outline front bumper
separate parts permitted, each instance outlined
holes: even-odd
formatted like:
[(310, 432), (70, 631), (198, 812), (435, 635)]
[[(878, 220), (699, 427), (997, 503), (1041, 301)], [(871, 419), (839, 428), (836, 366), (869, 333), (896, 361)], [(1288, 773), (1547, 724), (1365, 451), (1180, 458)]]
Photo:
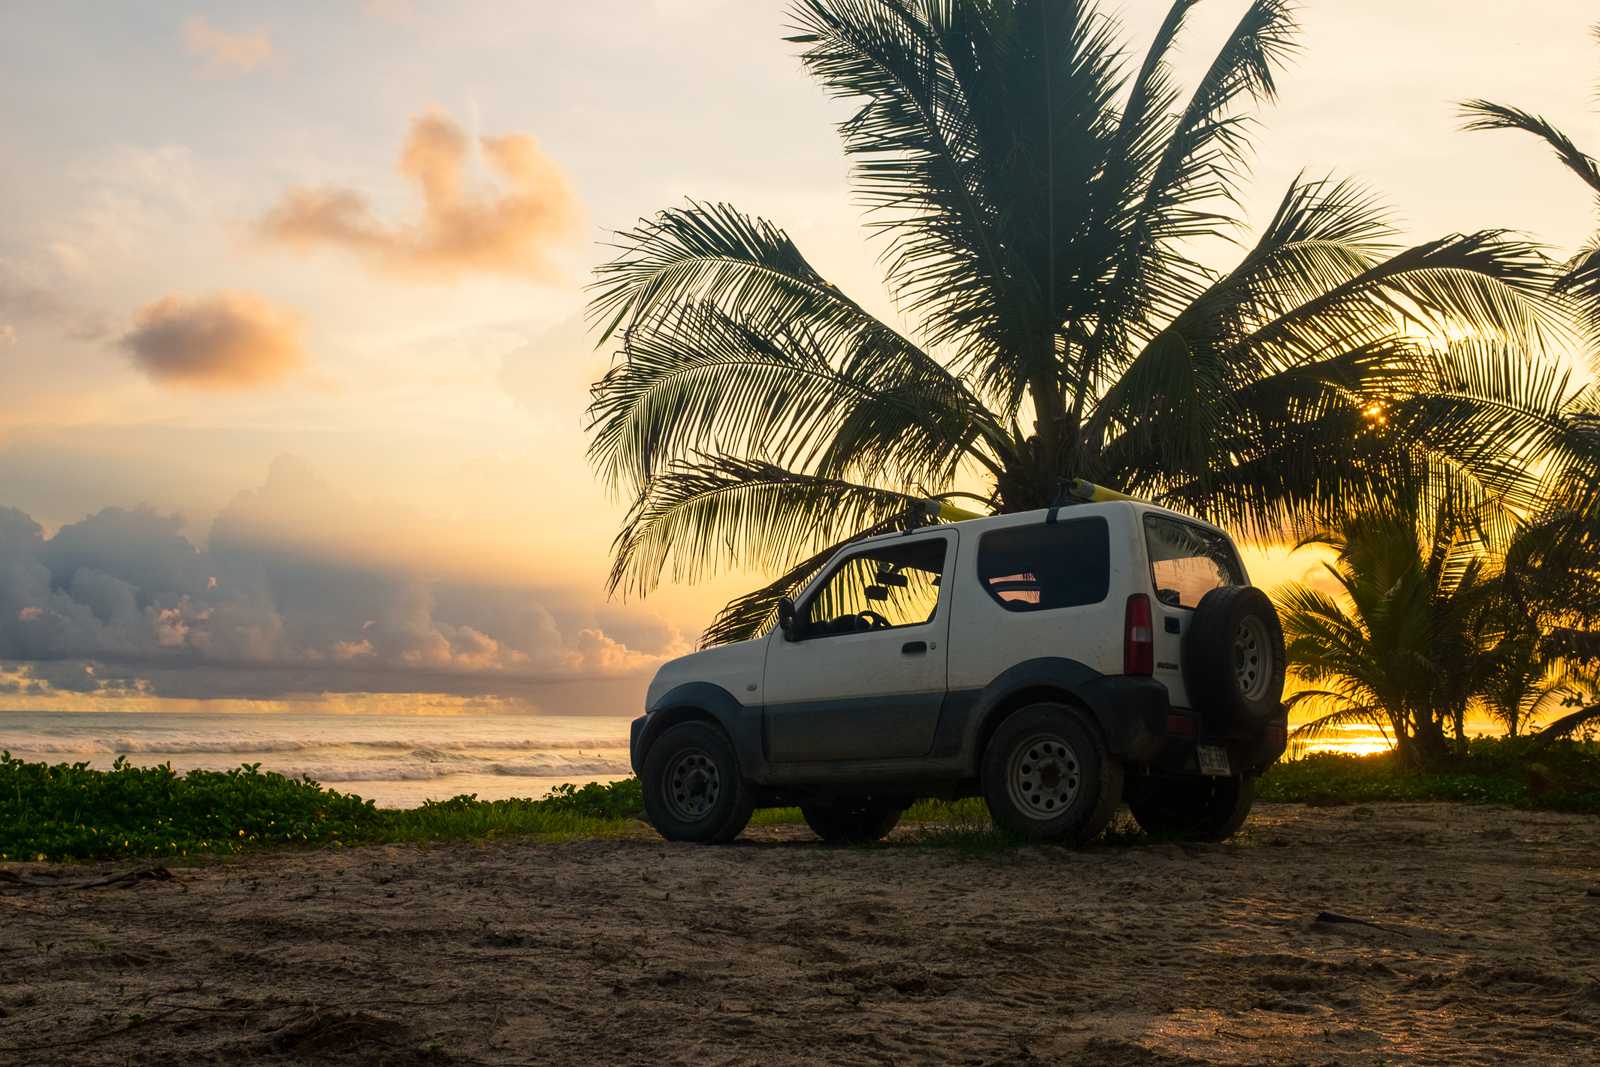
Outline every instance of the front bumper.
[(641, 763), (642, 757), (640, 742), (650, 715), (647, 711), (646, 714), (636, 718), (632, 721), (630, 728), (630, 741), (629, 745), (630, 761), (635, 776), (642, 775)]

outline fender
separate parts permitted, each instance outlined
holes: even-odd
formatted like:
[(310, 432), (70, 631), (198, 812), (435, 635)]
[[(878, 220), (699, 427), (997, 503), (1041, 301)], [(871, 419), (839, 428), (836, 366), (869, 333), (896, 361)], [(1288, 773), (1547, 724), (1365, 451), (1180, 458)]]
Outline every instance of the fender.
[(634, 720), (630, 740), (630, 757), (635, 773), (640, 773), (645, 753), (665, 729), (687, 719), (708, 717), (720, 725), (731, 739), (744, 774), (752, 778), (763, 772), (765, 765), (762, 744), (762, 719), (760, 707), (747, 707), (721, 686), (706, 682), (690, 682), (675, 687), (664, 694), (647, 710), (645, 716)]
[(1165, 746), (1169, 705), (1166, 687), (1152, 678), (1101, 674), (1084, 663), (1064, 657), (1043, 657), (1024, 661), (1005, 670), (981, 690), (950, 693), (942, 710), (932, 755), (963, 756), (975, 771), (981, 757), (980, 742), (1003, 715), (1012, 710), (1011, 699), (1034, 689), (1059, 690), (1084, 707), (1098, 725), (1112, 755), (1133, 762), (1147, 762)]

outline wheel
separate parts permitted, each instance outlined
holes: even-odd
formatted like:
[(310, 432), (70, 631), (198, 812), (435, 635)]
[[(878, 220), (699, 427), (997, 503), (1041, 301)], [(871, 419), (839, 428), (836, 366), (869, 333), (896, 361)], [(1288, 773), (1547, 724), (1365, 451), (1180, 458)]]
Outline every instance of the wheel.
[(1215, 726), (1258, 727), (1280, 711), (1285, 678), (1286, 660), (1282, 631), (1276, 611), (1266, 594), (1254, 587), (1221, 587), (1206, 593), (1187, 629), (1183, 649), (1185, 687), (1192, 705), (1203, 712)]
[(997, 826), (1034, 840), (1062, 840), (1074, 843), (1087, 843), (1105, 830), (1120, 803), (1123, 774), (1121, 764), (1109, 755), (1096, 727), (1078, 710), (1063, 704), (1042, 702), (1019, 709), (1004, 720), (989, 741), (982, 758), (981, 779), (987, 806)]
[(1141, 785), (1129, 799), (1129, 807), (1140, 827), (1153, 836), (1217, 842), (1231, 837), (1245, 822), (1255, 798), (1256, 780), (1252, 777), (1233, 776), (1229, 778), (1153, 779)]
[(825, 842), (831, 844), (864, 844), (880, 840), (896, 826), (904, 809), (901, 803), (878, 801), (841, 801), (843, 802), (801, 805), (801, 812), (808, 826)]
[(669, 728), (648, 750), (641, 773), (645, 812), (651, 823), (666, 840), (719, 844), (735, 839), (748, 823), (754, 806), (754, 794), (741, 776), (736, 754), (727, 736), (716, 726), (703, 722), (687, 722)]

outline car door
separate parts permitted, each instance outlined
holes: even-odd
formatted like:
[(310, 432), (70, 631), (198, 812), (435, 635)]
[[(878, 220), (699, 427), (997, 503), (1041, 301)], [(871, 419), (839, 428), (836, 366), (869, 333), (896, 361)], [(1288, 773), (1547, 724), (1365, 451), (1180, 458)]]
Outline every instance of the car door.
[[(951, 529), (875, 541), (836, 560), (798, 603), (793, 641), (779, 631), (769, 639), (764, 682), (765, 737), (768, 759), (775, 764), (916, 758), (929, 752), (946, 688), (947, 641), (953, 583), (944, 580), (953, 567), (957, 534)], [(871, 612), (888, 625), (869, 629), (859, 616)]]

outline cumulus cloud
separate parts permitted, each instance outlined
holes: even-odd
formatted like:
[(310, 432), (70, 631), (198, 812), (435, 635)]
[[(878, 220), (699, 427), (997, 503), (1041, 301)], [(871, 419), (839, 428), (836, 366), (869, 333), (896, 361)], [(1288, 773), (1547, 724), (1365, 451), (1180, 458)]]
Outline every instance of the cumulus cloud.
[(267, 384), (284, 377), (305, 363), (299, 319), (250, 292), (224, 291), (197, 297), (170, 295), (147, 306), (137, 313), (133, 327), (118, 343), (154, 382), (212, 389), (235, 389)]
[(685, 646), (681, 634), (658, 619), (568, 592), (439, 579), (351, 549), (352, 536), (339, 551), (316, 551), (310, 529), (285, 537), (287, 522), (264, 528), (254, 520), (271, 508), (311, 521), (304, 497), (328, 506), (314, 520), (331, 538), (343, 517), (359, 510), (359, 502), (338, 495), (298, 461), (282, 460), (262, 487), (243, 494), (216, 518), (204, 548), (186, 538), (180, 518), (146, 509), (106, 508), (45, 538), (39, 524), (17, 509), (0, 507), (0, 677), (9, 689), (163, 697), (271, 699), (307, 693), (420, 693), (517, 698), (550, 684), (638, 677)]
[(202, 69), (209, 74), (245, 74), (257, 69), (273, 57), (273, 48), (268, 31), (260, 27), (247, 31), (232, 32), (212, 27), (204, 16), (197, 15), (187, 19), (183, 25), (183, 38), (189, 53), (203, 61)]
[(411, 223), (389, 223), (376, 216), (367, 197), (358, 190), (334, 187), (294, 189), (258, 223), (263, 238), (302, 251), (324, 246), (345, 249), (374, 269), (416, 281), (449, 281), (470, 273), (489, 273), (552, 282), (560, 279), (550, 253), (577, 234), (581, 213), (579, 202), (564, 174), (528, 134), (480, 138), (476, 144), (484, 162), (503, 181), (503, 188), (483, 193), (469, 187), (467, 171), (472, 145), (464, 131), (446, 115), (432, 111), (413, 120), (399, 163), (399, 172), (418, 187), (423, 203), (421, 218)]

